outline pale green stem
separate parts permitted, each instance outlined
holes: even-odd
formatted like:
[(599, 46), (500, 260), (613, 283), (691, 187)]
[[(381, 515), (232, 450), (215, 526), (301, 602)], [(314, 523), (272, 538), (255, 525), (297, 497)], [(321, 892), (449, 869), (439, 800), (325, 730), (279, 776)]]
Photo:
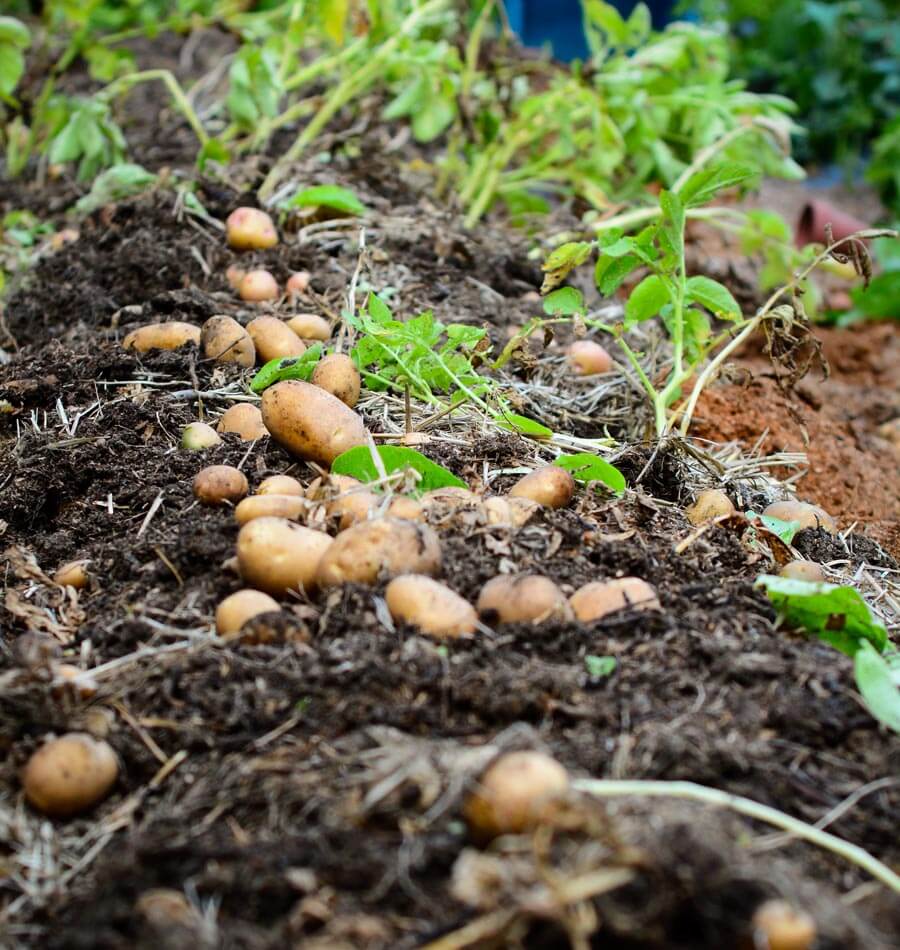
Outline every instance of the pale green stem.
[(153, 69), (126, 75), (115, 80), (99, 93), (105, 99), (111, 99), (122, 90), (127, 91), (133, 86), (143, 82), (160, 81), (165, 85), (177, 107), (191, 127), (203, 147), (208, 143), (209, 137), (202, 125), (194, 109), (174, 75), (169, 70), (159, 69)]

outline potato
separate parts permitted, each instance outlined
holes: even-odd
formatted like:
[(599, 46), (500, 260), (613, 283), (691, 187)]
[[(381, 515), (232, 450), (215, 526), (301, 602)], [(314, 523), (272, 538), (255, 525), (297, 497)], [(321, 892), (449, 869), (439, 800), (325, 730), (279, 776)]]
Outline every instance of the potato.
[(699, 492), (694, 504), (685, 509), (685, 515), (690, 524), (699, 525), (721, 516), (729, 515), (735, 513), (735, 507), (724, 491), (716, 489), (707, 489)]
[(296, 521), (300, 519), (310, 507), (310, 503), (305, 498), (295, 495), (258, 494), (243, 499), (235, 508), (235, 519), (240, 526), (259, 517), (278, 517)]
[(224, 638), (229, 639), (238, 634), (246, 622), (255, 616), (272, 611), (280, 611), (280, 605), (269, 595), (260, 591), (251, 589), (244, 589), (230, 595), (220, 602), (216, 610), (215, 621), (217, 634)]
[(520, 574), (516, 575), (498, 575), (486, 583), (481, 591), (476, 605), (479, 616), (486, 624), (503, 623), (539, 623), (549, 620), (571, 620), (574, 615), (567, 598), (556, 584), (548, 578), (537, 574)]
[[(165, 934), (165, 939), (159, 943), (161, 947), (187, 947), (187, 942), (180, 937), (173, 935), (172, 931), (183, 930), (200, 931), (203, 926), (203, 920), (195, 907), (191, 904), (183, 893), (169, 888), (153, 888), (143, 892), (135, 903), (135, 909), (151, 928)], [(203, 942), (198, 942), (201, 947)]]
[(388, 505), (387, 513), (389, 517), (394, 518), (413, 521), (422, 521), (424, 518), (424, 509), (420, 502), (407, 496), (395, 496)]
[(277, 300), (280, 294), (277, 282), (271, 273), (264, 269), (257, 269), (246, 272), (238, 286), (238, 293), (242, 300), (249, 302), (263, 302)]
[(339, 494), (362, 488), (364, 483), (350, 476), (332, 473), (322, 477), (318, 477), (314, 479), (306, 490), (306, 497), (314, 501), (331, 500)]
[(330, 465), (338, 455), (353, 447), (366, 444), (367, 434), (361, 417), (334, 396), (317, 386), (298, 380), (287, 380), (271, 386), (264, 391), (262, 398), (262, 411), (264, 423), (274, 438), (290, 452), (302, 458)]
[(85, 733), (73, 732), (47, 742), (31, 756), (23, 771), (22, 780), (26, 798), (33, 807), (51, 817), (67, 817), (89, 809), (100, 801), (109, 793), (117, 778), (119, 765), (114, 751), (105, 741), (97, 740)]
[(825, 582), (826, 578), (825, 574), (821, 566), (817, 563), (809, 560), (801, 559), (797, 559), (786, 564), (779, 570), (779, 576), (786, 578), (818, 583)]
[(316, 577), (320, 562), (334, 542), (327, 534), (304, 527), (286, 519), (277, 517), (261, 517), (249, 521), (238, 531), (237, 552), (240, 575), (249, 586), (273, 595), (278, 595), (302, 589), (308, 593), (316, 587)]
[(262, 364), (274, 359), (302, 356), (306, 349), (305, 344), (292, 332), (284, 321), (272, 316), (261, 316), (251, 321), (247, 326), (247, 330), (255, 345), (258, 358)]
[(53, 576), (53, 581), (61, 586), (70, 586), (77, 590), (82, 589), (87, 586), (89, 579), (89, 575), (87, 570), (88, 560), (82, 559), (67, 562), (60, 566), (55, 572)]
[(217, 430), (221, 433), (236, 433), (242, 440), (253, 441), (264, 437), (269, 434), (263, 422), (261, 410), (253, 403), (236, 403), (231, 406), (222, 414), (217, 424)]
[(429, 577), (418, 574), (405, 574), (395, 578), (386, 586), (385, 599), (391, 614), (395, 621), (412, 625), (429, 635), (439, 638), (452, 638), (472, 634), (476, 628), (477, 618), (475, 611), (470, 604), (447, 586)]
[(361, 383), (360, 375), (352, 359), (345, 354), (333, 353), (320, 360), (313, 371), (311, 378), (312, 384), (325, 390), (338, 398), (348, 407), (353, 408), (357, 403), (360, 395)]
[(88, 671), (83, 671), (76, 666), (69, 664), (60, 664), (53, 669), (52, 693), (57, 699), (68, 693), (82, 700), (92, 699), (96, 694), (98, 687), (96, 680), (92, 677)]
[(230, 265), (226, 271), (226, 280), (234, 291), (239, 291), (240, 284), (246, 274), (246, 270), (236, 265)]
[(346, 493), (342, 493), (327, 504), (326, 511), (327, 516), (338, 521), (339, 531), (345, 530), (355, 523), (366, 520), (373, 511), (377, 509), (383, 498), (372, 491), (362, 490), (354, 490)]
[(254, 367), (256, 360), (256, 352), (254, 343), (247, 331), (232, 317), (225, 315), (216, 315), (206, 320), (201, 329), (201, 345), (205, 356), (215, 362), (226, 363), (235, 363), (246, 368)]
[(239, 207), (229, 215), (226, 221), (226, 239), (229, 246), (239, 250), (261, 250), (270, 248), (278, 244), (278, 234), (271, 217), (264, 211), (250, 207)]
[(289, 296), (293, 297), (303, 294), (309, 289), (310, 281), (310, 274), (306, 271), (299, 271), (291, 274), (286, 283), (286, 290)]
[(236, 502), (245, 496), (249, 489), (247, 480), (243, 473), (236, 468), (228, 465), (213, 465), (202, 469), (195, 477), (193, 484), (193, 492), (200, 502), (204, 504), (215, 505)]
[(143, 353), (156, 349), (165, 350), (173, 350), (191, 343), (199, 345), (201, 337), (201, 331), (199, 327), (180, 321), (151, 324), (136, 329), (127, 334), (123, 341), (123, 347), (127, 350)]
[(464, 805), (463, 814), (473, 836), (482, 841), (488, 841), (501, 835), (520, 834), (534, 830), (551, 815), (555, 801), (565, 796), (569, 788), (569, 776), (564, 767), (551, 757), (541, 752), (529, 750), (505, 753), (494, 761), (482, 775), (477, 786), (469, 795)]
[(653, 588), (642, 579), (635, 577), (625, 577), (605, 582), (591, 582), (578, 589), (570, 598), (570, 604), (578, 621), (590, 622), (626, 608), (639, 610), (660, 609), (660, 603)]
[(483, 499), (482, 506), (487, 518), (488, 524), (495, 525), (509, 525), (513, 527), (522, 527), (541, 506), (528, 498), (518, 497), (490, 496)]
[(785, 521), (794, 521), (799, 522), (801, 529), (814, 528), (820, 528), (831, 534), (835, 534), (837, 530), (834, 519), (819, 506), (793, 500), (774, 502), (766, 507), (761, 514)]
[(342, 532), (335, 540), (319, 564), (317, 576), (320, 586), (327, 588), (351, 582), (374, 584), (382, 577), (391, 577), (407, 573), (435, 575), (439, 572), (441, 564), (440, 542), (434, 531), (427, 526), (399, 519), (386, 518), (361, 522)]
[(73, 228), (64, 228), (50, 236), (48, 243), (51, 250), (56, 251), (60, 250), (67, 244), (76, 242), (80, 236), (80, 232)]
[(599, 344), (591, 340), (578, 340), (571, 344), (568, 349), (567, 356), (568, 362), (577, 376), (585, 376), (605, 373), (610, 371), (613, 366), (611, 357), (607, 350)]
[(448, 486), (427, 491), (421, 496), (421, 503), (426, 510), (437, 509), (442, 511), (453, 510), (460, 508), (473, 509), (481, 505), (481, 498), (469, 489), (455, 486)]
[(575, 481), (569, 472), (557, 466), (549, 465), (538, 469), (526, 475), (515, 484), (508, 494), (512, 497), (526, 498), (550, 508), (561, 508), (568, 504), (574, 495)]
[(878, 432), (881, 437), (887, 441), (893, 444), (895, 448), (900, 448), (900, 416), (884, 423), (878, 427)]
[(299, 337), (304, 340), (326, 341), (332, 336), (330, 324), (323, 318), (315, 314), (303, 313), (294, 316), (286, 321), (288, 327)]
[(291, 476), (283, 474), (279, 474), (268, 477), (261, 482), (257, 488), (255, 494), (260, 495), (272, 494), (279, 495), (290, 495), (305, 496), (305, 491), (299, 480)]
[(191, 451), (201, 451), (219, 444), (223, 441), (215, 430), (209, 424), (202, 422), (196, 422), (186, 425), (182, 430), (182, 437), (181, 441), (182, 447)]
[(808, 950), (816, 942), (817, 930), (815, 921), (805, 912), (796, 908), (786, 901), (774, 899), (765, 902), (754, 913), (752, 922), (754, 946), (768, 950)]

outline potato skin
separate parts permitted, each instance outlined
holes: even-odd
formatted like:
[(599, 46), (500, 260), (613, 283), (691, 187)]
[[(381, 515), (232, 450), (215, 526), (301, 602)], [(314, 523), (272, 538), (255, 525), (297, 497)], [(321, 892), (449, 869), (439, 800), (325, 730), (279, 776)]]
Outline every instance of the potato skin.
[(260, 409), (252, 403), (235, 403), (224, 412), (217, 423), (217, 431), (221, 433), (236, 433), (242, 440), (253, 441), (264, 437), (269, 434), (264, 424)]
[(441, 564), (440, 542), (435, 532), (428, 526), (400, 519), (386, 518), (364, 521), (352, 526), (338, 536), (320, 561), (317, 576), (320, 587), (328, 588), (351, 582), (374, 585), (381, 576), (393, 577), (402, 574), (411, 573), (433, 575), (439, 572)]
[(754, 935), (754, 946), (764, 947), (768, 950), (809, 950), (816, 941), (817, 927), (814, 919), (807, 913), (780, 899), (773, 899), (765, 902), (757, 908), (752, 919)]
[(193, 493), (202, 504), (215, 505), (238, 501), (248, 493), (249, 487), (246, 477), (237, 468), (227, 465), (213, 465), (202, 469), (195, 477), (193, 484)]
[(294, 455), (330, 466), (337, 456), (353, 447), (366, 444), (367, 434), (361, 417), (331, 394), (320, 388), (299, 380), (288, 380), (276, 384), (265, 390), (262, 397), (262, 411), (264, 423), (274, 438)]
[(257, 303), (277, 300), (280, 295), (280, 291), (277, 282), (274, 277), (267, 269), (256, 269), (247, 272), (241, 279), (237, 289), (242, 300), (252, 303)]
[(251, 589), (243, 589), (223, 599), (218, 605), (215, 616), (216, 630), (219, 635), (227, 639), (237, 635), (246, 622), (259, 614), (280, 610), (280, 605), (269, 595), (260, 591)]
[(177, 321), (151, 324), (136, 329), (127, 334), (123, 341), (123, 347), (127, 350), (143, 353), (156, 349), (165, 350), (173, 350), (190, 343), (199, 345), (201, 340), (201, 332), (200, 328), (188, 323)]
[(337, 520), (339, 531), (344, 531), (352, 525), (367, 519), (370, 513), (376, 509), (382, 499), (376, 493), (365, 490), (343, 492), (326, 505), (327, 516)]
[(574, 615), (566, 596), (551, 579), (537, 574), (520, 574), (516, 575), (498, 575), (487, 582), (482, 588), (476, 606), (479, 615), (485, 623), (512, 623), (521, 622), (537, 624), (549, 620), (571, 620)]
[(226, 221), (226, 239), (229, 246), (239, 250), (261, 250), (270, 248), (278, 244), (278, 234), (272, 219), (265, 211), (251, 207), (239, 207), (230, 213)]
[(438, 638), (454, 638), (472, 634), (476, 628), (477, 616), (471, 605), (450, 588), (430, 577), (418, 574), (404, 574), (393, 579), (387, 586), (385, 593), (386, 603), (395, 621), (411, 624), (430, 636)]
[(278, 517), (296, 521), (300, 519), (310, 507), (310, 503), (304, 498), (296, 495), (256, 494), (243, 499), (235, 508), (235, 517), (238, 524), (243, 525), (252, 520), (262, 517)]
[(237, 542), (237, 556), (241, 576), (249, 586), (276, 596), (300, 589), (310, 593), (317, 585), (316, 576), (320, 561), (332, 545), (332, 539), (324, 533), (310, 529), (283, 518), (273, 517), (262, 517), (251, 520), (240, 529)]
[(247, 325), (247, 330), (255, 346), (259, 362), (263, 364), (273, 359), (301, 356), (306, 351), (306, 346), (299, 338), (281, 319), (271, 316), (262, 316), (254, 319)]
[(304, 313), (295, 315), (286, 321), (288, 328), (303, 340), (328, 341), (332, 336), (330, 324), (323, 318), (315, 314)]
[(271, 494), (280, 495), (290, 495), (305, 496), (305, 490), (299, 480), (291, 476), (283, 474), (277, 474), (266, 478), (260, 483), (254, 494), (261, 495)]
[(235, 363), (246, 368), (254, 367), (256, 360), (256, 350), (252, 339), (246, 330), (232, 317), (225, 315), (216, 315), (207, 319), (201, 328), (201, 345), (205, 356), (215, 362), (224, 363)]
[(482, 505), (489, 525), (508, 525), (515, 528), (523, 526), (541, 506), (537, 502), (525, 497), (489, 496), (482, 500)]
[(89, 579), (89, 575), (87, 571), (87, 566), (89, 562), (84, 559), (67, 562), (60, 566), (53, 575), (53, 581), (61, 586), (71, 586), (77, 590), (82, 589), (87, 586)]
[(819, 506), (794, 500), (774, 502), (763, 510), (762, 514), (785, 521), (796, 521), (800, 523), (801, 529), (814, 528), (821, 528), (831, 534), (835, 534), (837, 529), (833, 518)]
[(91, 808), (107, 795), (116, 781), (119, 765), (114, 751), (105, 741), (97, 740), (85, 733), (73, 732), (49, 741), (31, 756), (23, 772), (22, 781), (26, 796), (31, 805), (43, 813), (53, 817), (67, 817)]
[(779, 576), (786, 578), (818, 583), (826, 582), (827, 579), (821, 566), (817, 563), (809, 560), (801, 559), (797, 559), (786, 564), (780, 569)]
[(511, 497), (527, 498), (549, 508), (560, 508), (566, 506), (574, 496), (575, 482), (571, 474), (561, 467), (549, 465), (538, 469), (524, 476), (513, 486), (509, 493)]
[(353, 408), (358, 403), (361, 387), (361, 380), (360, 375), (352, 359), (348, 355), (335, 353), (327, 356), (318, 362), (312, 374), (311, 379), (312, 384), (321, 388), (335, 396), (348, 407)]
[(569, 787), (569, 777), (566, 769), (554, 759), (543, 753), (529, 750), (506, 753), (494, 761), (482, 775), (476, 788), (471, 792), (464, 805), (463, 814), (475, 839), (487, 841), (504, 834), (520, 834), (535, 829), (552, 809), (553, 800), (565, 795)]
[(685, 515), (690, 524), (697, 526), (721, 516), (733, 514), (737, 510), (725, 492), (718, 489), (707, 489), (699, 492), (694, 504), (685, 509)]
[(605, 582), (591, 582), (582, 586), (570, 597), (570, 604), (578, 621), (590, 622), (626, 608), (637, 610), (660, 609), (660, 603), (653, 588), (642, 579), (634, 577), (624, 577)]
[(182, 431), (182, 447), (191, 451), (201, 451), (219, 444), (223, 441), (215, 430), (206, 423), (197, 421), (186, 425)]
[(591, 340), (577, 340), (570, 345), (567, 355), (568, 362), (577, 376), (585, 376), (605, 373), (610, 371), (613, 365), (611, 356), (603, 346)]
[(308, 290), (310, 282), (310, 274), (306, 271), (299, 271), (291, 274), (286, 283), (286, 290), (289, 296), (293, 297), (304, 293)]

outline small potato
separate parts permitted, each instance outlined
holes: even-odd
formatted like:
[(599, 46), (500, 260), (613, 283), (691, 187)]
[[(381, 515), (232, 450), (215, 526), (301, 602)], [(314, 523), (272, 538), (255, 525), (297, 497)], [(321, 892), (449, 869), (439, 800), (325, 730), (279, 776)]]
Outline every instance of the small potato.
[(201, 345), (205, 356), (215, 362), (224, 363), (235, 363), (246, 368), (254, 367), (256, 360), (256, 352), (254, 343), (248, 332), (232, 317), (225, 315), (217, 315), (208, 319), (201, 328)]
[(92, 699), (96, 694), (98, 687), (96, 680), (92, 677), (88, 671), (83, 671), (77, 667), (70, 664), (60, 664), (53, 669), (52, 693), (56, 698), (60, 698), (68, 693), (82, 700)]
[(215, 505), (237, 502), (248, 493), (249, 487), (246, 477), (238, 469), (228, 465), (213, 465), (202, 469), (195, 477), (193, 484), (193, 493), (202, 504)]
[(327, 516), (338, 521), (339, 530), (344, 531), (352, 525), (367, 520), (371, 512), (377, 509), (383, 498), (373, 492), (364, 490), (355, 490), (347, 493), (342, 493), (327, 505), (326, 510)]
[(405, 496), (396, 496), (390, 501), (387, 511), (388, 517), (413, 521), (421, 521), (424, 517), (424, 509), (420, 502), (415, 499)]
[(244, 441), (253, 441), (267, 436), (269, 433), (264, 424), (261, 411), (257, 406), (251, 403), (236, 403), (228, 408), (219, 419), (216, 430), (221, 433), (235, 433)]
[(698, 493), (696, 500), (693, 505), (685, 509), (685, 515), (689, 523), (696, 526), (712, 520), (718, 517), (733, 514), (736, 508), (724, 491), (716, 489), (707, 489)]
[(333, 395), (314, 385), (298, 380), (287, 380), (271, 386), (264, 391), (262, 398), (263, 420), (274, 439), (294, 455), (329, 466), (337, 456), (353, 447), (366, 444), (367, 434), (362, 418)]
[(559, 466), (547, 465), (526, 475), (515, 484), (508, 494), (513, 497), (526, 498), (550, 508), (560, 508), (566, 506), (574, 496), (575, 482), (571, 474)]
[(240, 284), (247, 272), (246, 270), (236, 265), (230, 265), (226, 271), (226, 280), (234, 291), (238, 291), (240, 287)]
[(818, 583), (826, 582), (826, 576), (821, 566), (817, 563), (809, 560), (801, 559), (797, 559), (786, 564), (779, 570), (779, 576), (786, 578)]
[(286, 321), (288, 328), (303, 340), (309, 340), (326, 341), (332, 336), (330, 324), (323, 318), (315, 314), (303, 313), (294, 316)]
[(167, 888), (153, 888), (143, 892), (135, 903), (135, 910), (151, 928), (165, 935), (165, 939), (160, 942), (159, 946), (187, 946), (187, 942), (178, 937), (172, 939), (173, 931), (200, 931), (203, 926), (203, 919), (196, 909), (188, 900), (182, 892)]
[(264, 613), (280, 610), (280, 605), (271, 596), (258, 590), (244, 589), (229, 596), (220, 602), (217, 608), (215, 618), (216, 630), (219, 636), (229, 639), (238, 634), (246, 622), (252, 618)]
[(184, 322), (172, 321), (171, 322), (146, 325), (130, 332), (123, 340), (123, 347), (127, 350), (143, 353), (156, 349), (165, 350), (174, 350), (188, 344), (200, 345), (201, 333), (200, 328)]
[(239, 250), (261, 250), (270, 248), (278, 244), (278, 234), (271, 217), (264, 211), (250, 207), (239, 207), (229, 215), (226, 221), (226, 239), (229, 246)]
[(79, 590), (87, 586), (89, 579), (87, 568), (89, 561), (82, 559), (67, 562), (60, 566), (55, 572), (53, 576), (53, 581), (60, 586), (69, 586)]
[(548, 620), (571, 620), (574, 615), (567, 598), (556, 584), (547, 577), (534, 574), (498, 575), (486, 583), (481, 591), (476, 605), (479, 616), (486, 624), (503, 623), (541, 623)]
[(304, 293), (309, 289), (310, 281), (310, 274), (306, 271), (299, 271), (291, 274), (286, 283), (286, 291), (290, 297), (298, 296)]
[(578, 340), (569, 346), (567, 356), (569, 364), (577, 375), (582, 376), (594, 375), (609, 372), (613, 365), (611, 357), (607, 350), (599, 344), (591, 340)]
[(255, 494), (260, 495), (272, 494), (279, 495), (288, 495), (305, 496), (305, 491), (301, 483), (294, 477), (282, 474), (267, 477), (261, 482), (257, 488)]
[(49, 741), (32, 755), (25, 767), (22, 777), (26, 798), (33, 807), (51, 817), (68, 817), (93, 807), (107, 795), (116, 781), (119, 765), (113, 749), (105, 742), (84, 733), (73, 732)]
[(642, 579), (634, 577), (624, 577), (606, 582), (592, 582), (584, 585), (571, 596), (570, 603), (578, 620), (584, 622), (590, 622), (626, 608), (638, 610), (660, 609), (660, 603), (653, 588)]
[(818, 506), (798, 501), (788, 500), (773, 503), (766, 507), (761, 514), (785, 521), (794, 521), (799, 522), (801, 529), (814, 528), (820, 528), (831, 534), (835, 534), (837, 529), (833, 518)]
[(257, 494), (243, 499), (235, 508), (235, 517), (238, 524), (243, 525), (249, 521), (262, 517), (275, 517), (284, 518), (295, 521), (300, 519), (310, 507), (310, 503), (304, 498), (296, 495)]
[(247, 326), (247, 330), (255, 345), (258, 358), (261, 363), (276, 359), (290, 357), (299, 357), (305, 352), (306, 346), (289, 328), (285, 322), (273, 316), (262, 316), (251, 321)]
[(67, 244), (76, 242), (80, 236), (80, 232), (73, 228), (64, 228), (53, 234), (49, 239), (49, 246), (53, 251), (57, 251), (61, 249)]
[(362, 488), (363, 483), (351, 476), (331, 473), (324, 477), (318, 477), (314, 479), (306, 490), (306, 497), (311, 500), (316, 501), (331, 500), (339, 494)]
[(395, 621), (409, 624), (418, 628), (424, 633), (439, 638), (452, 638), (473, 634), (478, 620), (475, 611), (470, 604), (447, 586), (429, 577), (417, 574), (406, 574), (395, 578), (388, 584), (385, 593), (386, 603)]
[(775, 899), (764, 902), (755, 912), (752, 919), (754, 946), (764, 950), (808, 950), (814, 945), (817, 935), (817, 928), (814, 919), (808, 914), (785, 901)]
[(884, 423), (878, 427), (878, 432), (881, 437), (892, 444), (896, 448), (900, 449), (900, 416), (894, 419)]
[(277, 282), (271, 273), (264, 269), (256, 269), (247, 272), (243, 277), (238, 286), (238, 293), (242, 300), (253, 303), (277, 300), (280, 294)]
[(320, 586), (327, 588), (351, 582), (374, 585), (380, 577), (392, 577), (407, 573), (434, 575), (439, 572), (441, 564), (441, 551), (438, 536), (427, 526), (404, 520), (388, 518), (361, 522), (352, 526), (338, 536), (323, 557), (318, 568), (317, 578)]
[(352, 359), (348, 355), (335, 353), (327, 356), (320, 360), (313, 371), (311, 378), (312, 384), (320, 387), (338, 398), (351, 409), (358, 403), (361, 387), (360, 375)]
[(527, 498), (521, 497), (490, 496), (483, 499), (482, 505), (489, 525), (509, 525), (516, 528), (524, 525), (541, 506), (537, 503)]
[(519, 751), (506, 753), (494, 761), (484, 773), (464, 804), (463, 814), (473, 836), (480, 841), (489, 841), (501, 835), (520, 834), (534, 830), (552, 814), (554, 802), (567, 794), (569, 787), (569, 776), (564, 767), (551, 757), (538, 751)]
[(191, 451), (200, 451), (221, 444), (222, 440), (216, 431), (209, 424), (202, 422), (194, 422), (185, 426), (182, 431), (182, 447)]
[(276, 596), (302, 589), (308, 593), (316, 587), (317, 570), (323, 557), (334, 543), (328, 535), (305, 527), (283, 518), (273, 517), (261, 517), (249, 521), (238, 531), (237, 554), (241, 576), (248, 585)]

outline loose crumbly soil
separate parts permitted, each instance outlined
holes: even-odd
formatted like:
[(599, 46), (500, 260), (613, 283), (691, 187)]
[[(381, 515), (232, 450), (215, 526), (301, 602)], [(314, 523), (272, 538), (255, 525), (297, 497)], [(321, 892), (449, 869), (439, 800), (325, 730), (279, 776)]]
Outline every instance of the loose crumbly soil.
[[(629, 798), (602, 805), (576, 796), (553, 820), (551, 837), (478, 850), (461, 820), (461, 797), (496, 749), (543, 747), (578, 776), (688, 780), (743, 795), (814, 823), (863, 786), (900, 772), (900, 742), (873, 721), (854, 690), (851, 661), (826, 646), (776, 627), (773, 611), (752, 581), (775, 564), (737, 522), (719, 525), (694, 538), (681, 510), (701, 484), (694, 459), (676, 444), (655, 451), (638, 441), (646, 419), (614, 384), (615, 411), (578, 412), (594, 385), (566, 381), (554, 342), (536, 372), (556, 397), (523, 396), (529, 410), (556, 426), (567, 403), (578, 435), (612, 434), (631, 443), (618, 461), (632, 486), (623, 500), (581, 489), (569, 509), (541, 513), (520, 530), (490, 526), (466, 509), (438, 516), (446, 583), (471, 601), (498, 571), (544, 572), (570, 592), (584, 582), (629, 574), (643, 577), (659, 591), (661, 611), (627, 611), (595, 624), (513, 625), (443, 645), (387, 623), (380, 585), (291, 600), (262, 626), (274, 643), (226, 645), (209, 635), (215, 604), (241, 586), (230, 565), (237, 531), (231, 511), (195, 505), (190, 480), (204, 463), (240, 464), (252, 483), (286, 470), (308, 481), (314, 473), (267, 439), (250, 445), (233, 438), (199, 456), (179, 449), (179, 428), (201, 415), (212, 420), (228, 405), (238, 373), (208, 365), (195, 349), (134, 357), (118, 342), (131, 327), (161, 318), (200, 323), (213, 312), (251, 318), (227, 287), (223, 272), (236, 258), (213, 227), (176, 213), (171, 191), (97, 211), (81, 228), (81, 237), (24, 275), (3, 310), (10, 361), (0, 368), (0, 536), (7, 553), (0, 623), (0, 746), (0, 944), (25, 947), (416, 947), (461, 928), (484, 912), (522, 906), (520, 918), (471, 946), (701, 948), (751, 946), (750, 915), (765, 897), (784, 896), (816, 917), (819, 949), (896, 947), (900, 903), (851, 864), (804, 844), (769, 840), (768, 828), (701, 805)], [(834, 372), (828, 384), (805, 383), (792, 401), (778, 393), (762, 362), (747, 356), (745, 379), (717, 384), (701, 401), (697, 435), (809, 453), (800, 493), (836, 514), (846, 541), (811, 530), (797, 537), (796, 548), (830, 563), (836, 581), (896, 568), (897, 544), (897, 458), (874, 430), (898, 410), (896, 330), (887, 325), (823, 334)], [(496, 344), (533, 314), (540, 276), (521, 236), (491, 225), (466, 235), (453, 213), (433, 207), (385, 163), (306, 166), (302, 180), (349, 183), (374, 210), (363, 277), (375, 288), (391, 286), (399, 314), (431, 306), (439, 318), (488, 326)], [(91, 813), (65, 822), (45, 822), (23, 803), (17, 772), (47, 735), (75, 728), (107, 734), (123, 765), (111, 797)], [(313, 292), (301, 305), (327, 316), (337, 313), (358, 260), (357, 228), (340, 221), (241, 262), (265, 262), (281, 280), (298, 268), (313, 273)], [(422, 449), (480, 491), (504, 489), (537, 458), (534, 444), (516, 436), (456, 424)], [(898, 868), (900, 785), (881, 781), (828, 827)], [(83, 700), (56, 689), (28, 631), (65, 637), (68, 662), (99, 669), (97, 695)], [(554, 874), (557, 889), (603, 868), (630, 868), (631, 882), (577, 905), (533, 896)], [(44, 574), (75, 557), (90, 559), (91, 584), (76, 595), (59, 590)], [(220, 219), (243, 199), (225, 185), (204, 181), (197, 196)], [(734, 498), (763, 505), (778, 488), (757, 479), (730, 483)], [(377, 398), (362, 404), (369, 427), (381, 432), (390, 414)], [(189, 901), (148, 908), (147, 891), (172, 888)], [(588, 656), (616, 657), (611, 676), (591, 678)], [(507, 378), (513, 388), (536, 369), (516, 364)]]

